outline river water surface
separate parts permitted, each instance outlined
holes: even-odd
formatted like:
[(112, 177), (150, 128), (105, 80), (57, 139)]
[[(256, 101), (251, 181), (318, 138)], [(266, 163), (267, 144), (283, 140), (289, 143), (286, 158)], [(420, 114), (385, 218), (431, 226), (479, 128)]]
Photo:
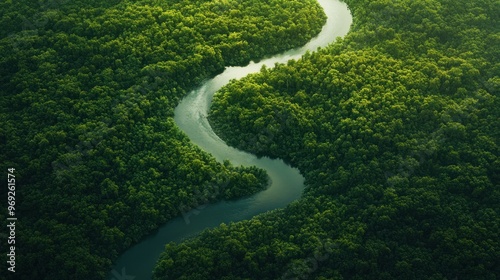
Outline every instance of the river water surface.
[(204, 206), (181, 217), (175, 218), (164, 225), (157, 231), (123, 253), (115, 263), (109, 277), (113, 280), (146, 280), (151, 279), (154, 266), (166, 244), (173, 241), (178, 242), (195, 235), (207, 228), (215, 227), (223, 223), (248, 219), (258, 214), (274, 209), (282, 208), (301, 196), (304, 186), (304, 179), (298, 170), (287, 165), (283, 161), (278, 159), (260, 158), (226, 145), (213, 131), (207, 119), (208, 112), (214, 93), (232, 79), (237, 79), (259, 71), (264, 64), (270, 69), (277, 63), (284, 63), (291, 59), (298, 59), (307, 51), (314, 51), (335, 41), (338, 36), (342, 37), (348, 32), (353, 19), (346, 5), (336, 0), (318, 0), (328, 17), (327, 21), (320, 34), (303, 47), (291, 50), (286, 52), (243, 67), (227, 67), (224, 72), (212, 79), (206, 81), (198, 88), (189, 93), (180, 103), (175, 110), (175, 123), (188, 135), (192, 142), (215, 157), (218, 161), (229, 160), (233, 165), (256, 166), (266, 170), (272, 182), (269, 188), (250, 197), (235, 201), (224, 201)]

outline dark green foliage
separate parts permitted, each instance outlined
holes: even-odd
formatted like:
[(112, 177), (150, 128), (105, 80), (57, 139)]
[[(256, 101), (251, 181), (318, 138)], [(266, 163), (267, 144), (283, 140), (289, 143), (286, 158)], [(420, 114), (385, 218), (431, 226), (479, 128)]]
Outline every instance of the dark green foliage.
[(155, 279), (497, 279), (500, 275), (500, 217), (499, 142), (500, 114), (499, 75), (499, 1), (451, 1), (447, 0), (389, 1), (348, 0), (355, 21), (351, 32), (342, 40), (316, 53), (307, 54), (304, 58), (231, 83), (215, 95), (210, 119), (216, 130), (229, 144), (257, 154), (283, 158), (300, 169), (306, 178), (307, 188), (303, 198), (284, 209), (206, 232), (199, 237), (179, 245), (168, 245), (155, 271)]
[(265, 171), (256, 167), (250, 167), (246, 168), (242, 167), (237, 167), (234, 172), (230, 173), (228, 178), (227, 183), (222, 191), (223, 192), (221, 196), (225, 199), (235, 199), (243, 197), (248, 196), (266, 188), (269, 184), (269, 178)]
[[(118, 254), (162, 224), (199, 203), (200, 194), (208, 201), (246, 196), (267, 187), (267, 175), (255, 168), (238, 168), (218, 163), (211, 157), (192, 145), (173, 123), (173, 109), (186, 92), (203, 80), (220, 72), (228, 65), (238, 65), (302, 44), (319, 32), (326, 18), (314, 1), (188, 1), (3, 1), (0, 5), (1, 16), (0, 47), (0, 119), (0, 168), (16, 167), (18, 184), (17, 193), (19, 225), (17, 229), (17, 273), (8, 277), (20, 279), (103, 279)], [(0, 218), (6, 220), (3, 210)], [(2, 198), (7, 196), (2, 188)]]

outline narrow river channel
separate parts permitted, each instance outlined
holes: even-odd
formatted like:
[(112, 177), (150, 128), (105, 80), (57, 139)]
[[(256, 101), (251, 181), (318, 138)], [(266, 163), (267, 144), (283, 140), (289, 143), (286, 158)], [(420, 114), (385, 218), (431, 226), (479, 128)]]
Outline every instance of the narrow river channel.
[(254, 165), (265, 170), (271, 178), (272, 182), (269, 188), (250, 197), (235, 201), (224, 201), (212, 204), (172, 220), (164, 225), (157, 231), (123, 253), (116, 262), (109, 276), (112, 280), (135, 279), (145, 280), (151, 279), (154, 266), (166, 244), (172, 241), (177, 242), (197, 234), (207, 228), (215, 227), (223, 223), (248, 219), (258, 214), (274, 209), (282, 208), (301, 196), (304, 186), (304, 179), (298, 170), (287, 165), (283, 161), (278, 159), (260, 158), (226, 145), (213, 131), (206, 118), (214, 93), (232, 79), (237, 79), (259, 71), (264, 64), (270, 69), (277, 63), (284, 63), (291, 59), (298, 59), (307, 51), (314, 51), (319, 47), (325, 46), (348, 33), (353, 18), (346, 5), (336, 0), (318, 0), (328, 17), (327, 21), (320, 34), (303, 47), (291, 50), (286, 52), (243, 67), (227, 67), (223, 73), (205, 82), (198, 88), (189, 93), (175, 109), (175, 121), (182, 131), (187, 134), (193, 143), (212, 155), (219, 161), (228, 160), (235, 166), (241, 165), (248, 166)]

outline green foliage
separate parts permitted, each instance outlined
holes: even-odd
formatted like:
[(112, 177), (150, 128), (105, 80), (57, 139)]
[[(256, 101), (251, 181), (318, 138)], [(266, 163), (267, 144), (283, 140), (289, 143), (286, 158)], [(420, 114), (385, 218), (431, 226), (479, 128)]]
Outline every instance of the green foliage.
[(307, 188), (303, 198), (284, 209), (209, 231), (194, 239), (178, 245), (172, 244), (167, 247), (155, 270), (156, 279), (218, 279), (493, 279), (499, 278), (500, 241), (500, 217), (499, 142), (500, 114), (498, 37), (500, 30), (498, 1), (452, 1), (446, 0), (390, 1), (347, 0), (354, 17), (354, 28), (343, 40), (302, 58), (229, 84), (214, 97), (210, 119), (214, 128), (229, 144), (257, 154), (282, 158), (300, 169), (306, 178)]
[(190, 1), (61, 1), (3, 1), (0, 5), (2, 29), (0, 33), (0, 116), (2, 124), (0, 131), (1, 148), (0, 159), (2, 170), (14, 166), (19, 172), (17, 194), (19, 219), (23, 221), (18, 230), (18, 257), (16, 279), (103, 279), (118, 254), (167, 221), (199, 203), (200, 195), (209, 201), (245, 196), (267, 187), (267, 177), (263, 171), (253, 168), (239, 168), (218, 163), (206, 153), (193, 146), (173, 123), (173, 111), (180, 98), (203, 80), (220, 72), (228, 65), (241, 65), (270, 54), (301, 45), (319, 32), (326, 17), (314, 1)]

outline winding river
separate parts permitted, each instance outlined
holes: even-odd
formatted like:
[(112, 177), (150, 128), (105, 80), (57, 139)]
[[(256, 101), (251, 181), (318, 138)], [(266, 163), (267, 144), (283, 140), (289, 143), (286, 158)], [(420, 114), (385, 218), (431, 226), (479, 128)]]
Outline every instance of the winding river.
[(304, 179), (298, 170), (287, 165), (281, 160), (262, 158), (258, 158), (254, 155), (241, 151), (226, 145), (212, 130), (206, 117), (212, 100), (213, 94), (232, 79), (237, 79), (259, 71), (264, 64), (270, 69), (277, 63), (284, 63), (291, 59), (298, 59), (307, 51), (314, 51), (319, 47), (325, 46), (347, 33), (352, 22), (352, 17), (346, 5), (336, 0), (318, 0), (328, 17), (327, 21), (320, 34), (303, 47), (291, 50), (256, 63), (252, 62), (248, 65), (243, 67), (227, 67), (223, 73), (203, 83), (203, 85), (189, 93), (181, 102), (175, 110), (175, 122), (189, 137), (193, 143), (214, 156), (218, 161), (229, 160), (236, 166), (240, 165), (249, 166), (253, 165), (266, 170), (271, 179), (272, 183), (269, 188), (250, 197), (235, 201), (223, 201), (205, 206), (170, 221), (164, 225), (156, 232), (123, 253), (116, 262), (110, 274), (109, 279), (117, 280), (134, 279), (151, 279), (154, 266), (164, 248), (165, 244), (172, 241), (177, 242), (197, 234), (207, 228), (215, 227), (223, 223), (248, 219), (258, 214), (274, 209), (281, 208), (300, 197), (304, 187)]

